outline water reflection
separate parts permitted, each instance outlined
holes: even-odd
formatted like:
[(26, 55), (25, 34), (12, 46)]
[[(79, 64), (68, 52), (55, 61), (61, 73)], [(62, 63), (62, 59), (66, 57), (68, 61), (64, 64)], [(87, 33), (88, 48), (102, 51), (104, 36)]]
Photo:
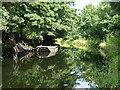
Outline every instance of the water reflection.
[[(81, 67), (76, 67), (76, 69), (72, 72), (70, 73), (73, 74), (79, 77), (76, 81), (74, 86), (74, 90), (76, 88), (92, 88), (90, 87), (95, 88), (99, 86), (93, 82), (91, 83), (86, 81), (85, 79), (84, 79), (80, 77), (86, 73), (87, 72), (82, 72), (80, 71)], [(89, 70), (89, 69), (88, 68), (88, 70)]]
[[(61, 48), (59, 52), (56, 55), (56, 56), (48, 58), (40, 58), (36, 57), (33, 53), (29, 54), (29, 53), (26, 54), (30, 56), (27, 58), (21, 59), (20, 55), (17, 55), (17, 57), (15, 57), (17, 61), (16, 61), (12, 59), (4, 60), (3, 63), (3, 88), (43, 88), (76, 88), (80, 87), (84, 88), (83, 86), (87, 86), (85, 88), (92, 87), (97, 87), (97, 86), (99, 82), (96, 83), (95, 81), (96, 77), (95, 79), (92, 75), (96, 74), (97, 76), (97, 73), (94, 68), (96, 67), (96, 64), (93, 62), (89, 56), (89, 60), (91, 60), (91, 61), (84, 61), (88, 58), (82, 57), (84, 56), (81, 54), (85, 53), (81, 50), (76, 49), (72, 48)], [(24, 53), (23, 56), (26, 57), (28, 56), (24, 56)], [(14, 68), (13, 66), (14, 64)], [(93, 57), (92, 58), (93, 60)]]

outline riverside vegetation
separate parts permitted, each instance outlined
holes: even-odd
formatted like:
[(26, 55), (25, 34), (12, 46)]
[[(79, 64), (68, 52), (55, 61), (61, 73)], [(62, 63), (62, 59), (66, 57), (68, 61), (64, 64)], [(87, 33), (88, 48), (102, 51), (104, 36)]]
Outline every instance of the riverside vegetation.
[[(2, 16), (0, 19), (2, 22), (1, 26), (2, 32), (2, 47), (3, 67), (7, 59), (13, 57), (11, 52), (15, 53), (14, 52), (13, 48), (17, 42), (24, 42), (33, 47), (35, 47), (38, 45), (47, 45), (58, 44), (62, 47), (70, 48), (72, 49), (61, 49), (60, 53), (60, 57), (64, 57), (64, 61), (60, 61), (59, 59), (57, 63), (53, 58), (54, 63), (53, 66), (49, 62), (50, 67), (48, 68), (53, 68), (53, 71), (57, 72), (59, 74), (64, 76), (62, 77), (66, 77), (66, 74), (70, 73), (74, 66), (78, 67), (82, 67), (81, 72), (82, 70), (86, 72), (82, 77), (91, 82), (94, 81), (98, 86), (98, 88), (119, 88), (119, 80), (118, 76), (120, 71), (119, 65), (120, 49), (119, 47), (120, 43), (119, 37), (120, 38), (120, 2), (105, 3), (101, 3), (97, 8), (92, 5), (88, 5), (82, 10), (73, 9), (68, 6), (73, 5), (75, 3), (59, 2), (5, 2), (1, 2), (1, 7), (0, 11)], [(36, 68), (43, 70), (48, 66), (38, 66), (34, 61), (34, 69), (32, 75), (30, 75), (31, 71), (27, 70), (26, 73), (20, 71), (15, 76), (21, 78), (23, 74), (23, 81), (26, 86), (24, 87), (29, 87), (31, 81), (26, 78), (27, 77), (33, 78), (37, 78), (36, 73), (38, 76), (44, 73), (37, 73), (40, 71)], [(61, 71), (62, 70), (58, 64), (58, 63), (67, 63), (65, 64), (67, 69), (68, 67), (70, 71), (66, 72), (65, 70)], [(64, 82), (60, 81), (59, 85), (54, 85), (49, 88), (59, 87)], [(57, 79), (52, 82), (59, 82), (58, 77), (51, 74), (55, 78)], [(65, 82), (67, 81), (77, 79), (73, 78), (68, 77), (70, 78), (66, 78)], [(4, 85), (7, 83), (8, 87), (15, 86), (11, 84), (8, 85), (8, 82), (3, 81)], [(35, 83), (36, 81), (34, 81), (34, 85), (30, 87), (41, 87)], [(54, 67), (58, 65), (57, 70), (59, 71), (54, 70)], [(42, 82), (44, 82), (43, 86), (46, 84), (47, 80)], [(80, 11), (79, 15), (76, 14), (77, 11)], [(47, 75), (46, 77), (51, 77), (44, 72), (45, 75)], [(48, 87), (53, 84), (49, 83)], [(75, 47), (78, 51), (74, 51)], [(65, 57), (61, 55), (67, 55)], [(47, 60), (42, 62), (48, 62)], [(70, 85), (69, 88), (73, 88)], [(86, 68), (90, 68), (89, 70)], [(8, 74), (4, 74), (5, 76)], [(89, 78), (85, 77), (89, 76)], [(11, 78), (13, 77), (8, 77)], [(39, 79), (42, 80), (44, 79)]]

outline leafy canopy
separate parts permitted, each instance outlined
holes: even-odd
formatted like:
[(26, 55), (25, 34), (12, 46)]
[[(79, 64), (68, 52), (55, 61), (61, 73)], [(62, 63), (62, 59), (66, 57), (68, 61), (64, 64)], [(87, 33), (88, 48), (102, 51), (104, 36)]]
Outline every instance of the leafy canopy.
[(4, 26), (3, 30), (4, 30), (8, 33), (13, 32), (18, 33), (22, 32), (23, 36), (28, 39), (30, 39), (42, 41), (44, 40), (44, 35), (55, 37), (63, 37), (65, 33), (71, 31), (73, 26), (73, 22), (75, 22), (76, 14), (74, 11), (74, 9), (72, 9), (66, 4), (68, 3), (62, 2), (28, 2), (15, 2), (5, 3), (4, 1), (2, 8), (6, 10), (3, 10), (7, 12), (7, 17), (9, 17), (10, 18), (5, 18), (5, 15), (3, 15), (4, 20), (8, 20), (6, 21), (10, 23), (4, 24), (10, 29), (6, 30)]

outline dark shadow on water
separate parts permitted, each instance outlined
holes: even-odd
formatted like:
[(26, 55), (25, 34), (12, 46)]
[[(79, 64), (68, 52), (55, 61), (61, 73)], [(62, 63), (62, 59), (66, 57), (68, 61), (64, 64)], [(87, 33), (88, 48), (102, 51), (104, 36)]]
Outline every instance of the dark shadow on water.
[[(52, 57), (48, 58), (41, 58), (43, 59), (37, 58), (34, 54), (31, 58), (19, 60), (22, 56), (18, 55), (19, 56), (17, 60), (19, 61), (16, 61), (12, 59), (4, 60), (3, 63), (3, 87), (9, 88), (7, 87), (18, 88), (26, 88), (24, 87), (31, 88), (37, 87), (42, 88), (48, 88), (46, 87), (53, 88), (51, 87), (56, 88), (54, 87), (59, 88), (64, 87), (64, 83), (67, 83), (72, 80), (75, 81), (75, 78), (70, 79), (68, 78), (72, 78), (68, 76), (73, 69), (71, 65), (72, 65), (72, 62), (68, 64), (68, 59), (67, 61), (66, 56), (63, 52), (59, 51), (59, 53)], [(71, 82), (71, 87), (73, 86), (73, 82)], [(22, 54), (23, 56), (25, 55), (23, 54)]]
[[(75, 87), (77, 79), (84, 78), (84, 80), (87, 80), (87, 78), (91, 77), (90, 75), (86, 75), (86, 74), (82, 72), (86, 72), (87, 74), (87, 69), (90, 68), (92, 69), (90, 65), (92, 64), (95, 67), (100, 66), (96, 64), (98, 62), (94, 62), (95, 59), (95, 55), (93, 54), (94, 56), (89, 56), (92, 54), (86, 54), (87, 52), (80, 50), (76, 48), (69, 48), (61, 47), (57, 54), (51, 57), (47, 58), (40, 58), (36, 57), (35, 53), (27, 53), (27, 55), (26, 55), (22, 53), (21, 56), (19, 55), (13, 59), (7, 59), (3, 61), (3, 88), (10, 88), (8, 87), (15, 88), (71, 88)], [(89, 79), (88, 81), (92, 82), (92, 79)], [(24, 57), (25, 55), (25, 58), (21, 59), (23, 54), (23, 56)], [(80, 82), (81, 84), (82, 86), (82, 82)], [(98, 59), (100, 58), (96, 58)], [(97, 60), (99, 61), (101, 60)], [(91, 71), (92, 73), (92, 70)], [(82, 74), (79, 74), (80, 73)]]

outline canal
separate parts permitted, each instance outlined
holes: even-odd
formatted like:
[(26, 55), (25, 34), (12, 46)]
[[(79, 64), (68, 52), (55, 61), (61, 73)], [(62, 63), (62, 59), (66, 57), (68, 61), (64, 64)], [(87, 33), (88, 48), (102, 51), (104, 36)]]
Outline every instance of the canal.
[[(19, 55), (20, 58), (16, 59), (9, 59), (3, 60), (2, 65), (3, 73), (2, 78), (3, 78), (2, 82), (3, 84), (3, 88), (72, 88), (70, 89), (77, 88), (97, 88), (101, 82), (102, 79), (100, 78), (104, 78), (104, 77), (107, 72), (107, 65), (105, 65), (104, 58), (98, 53), (87, 52), (79, 49), (73, 48), (69, 48), (61, 47), (57, 54), (54, 56), (47, 58), (38, 58), (34, 53), (30, 53), (29, 55), (24, 58), (21, 59), (22, 56)], [(105, 67), (103, 68), (102, 66), (104, 65)]]

